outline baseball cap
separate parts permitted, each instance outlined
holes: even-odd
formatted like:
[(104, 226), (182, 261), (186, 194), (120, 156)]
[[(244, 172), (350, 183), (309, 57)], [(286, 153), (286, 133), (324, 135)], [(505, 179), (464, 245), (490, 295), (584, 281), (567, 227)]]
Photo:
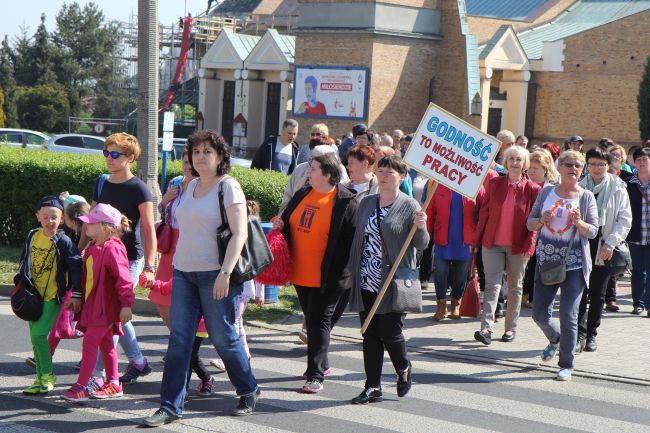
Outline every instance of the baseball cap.
[(100, 203), (93, 207), (87, 215), (80, 216), (78, 219), (86, 223), (99, 223), (104, 222), (112, 224), (119, 227), (122, 221), (122, 214), (116, 209), (110, 205), (104, 203)]
[(584, 145), (584, 141), (581, 136), (574, 135), (576, 136), (571, 136), (568, 141), (569, 142), (575, 142), (579, 141), (583, 143)]
[(50, 196), (45, 196), (40, 199), (37, 205), (37, 211), (44, 207), (54, 207), (64, 212), (64, 204), (59, 198), (55, 196), (49, 195)]

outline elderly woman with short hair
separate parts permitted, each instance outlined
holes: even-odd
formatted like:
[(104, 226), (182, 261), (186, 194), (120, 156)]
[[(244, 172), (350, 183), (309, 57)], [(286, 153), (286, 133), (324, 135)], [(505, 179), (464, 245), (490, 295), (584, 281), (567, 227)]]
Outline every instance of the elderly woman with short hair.
[[(323, 140), (329, 138), (329, 130), (327, 125), (323, 123), (317, 123), (312, 126), (310, 133), (310, 141), (302, 145), (299, 150), (296, 162), (296, 165), (298, 165), (309, 161), (311, 157), (311, 150), (315, 147), (310, 145), (311, 141), (315, 139), (319, 140)], [(331, 141), (334, 143), (334, 140)]]
[(508, 174), (490, 180), (480, 211), (479, 221), (473, 243), (474, 252), (481, 245), (483, 263), (486, 281), (483, 299), (483, 317), (480, 331), (475, 331), (474, 338), (486, 345), (491, 345), (496, 306), (503, 279), (503, 270), (506, 269), (508, 292), (505, 326), (505, 331), (501, 338), (502, 342), (510, 342), (515, 339), (517, 322), (520, 312), (522, 296), (522, 282), (526, 265), (535, 248), (535, 237), (526, 227), (526, 221), (540, 189), (539, 185), (522, 175), (528, 169), (530, 164), (528, 151), (520, 146), (511, 146), (503, 154), (504, 168)]
[[(561, 177), (560, 185), (544, 188), (539, 194), (527, 221), (527, 226), (530, 230), (538, 232), (537, 255), (537, 266), (533, 307), (533, 319), (544, 333), (549, 342), (541, 355), (542, 361), (550, 361), (560, 351), (559, 365), (560, 369), (555, 379), (563, 381), (570, 380), (574, 362), (574, 352), (577, 340), (577, 324), (578, 310), (583, 291), (589, 280), (592, 264), (588, 241), (598, 235), (598, 212), (595, 198), (592, 192), (581, 187), (578, 182), (585, 163), (584, 155), (577, 151), (569, 150), (563, 152), (558, 159), (558, 167)], [(544, 265), (564, 260), (566, 273), (562, 282), (551, 284), (544, 284), (540, 270)], [(554, 299), (559, 287), (561, 288), (560, 307), (560, 326), (552, 320)]]

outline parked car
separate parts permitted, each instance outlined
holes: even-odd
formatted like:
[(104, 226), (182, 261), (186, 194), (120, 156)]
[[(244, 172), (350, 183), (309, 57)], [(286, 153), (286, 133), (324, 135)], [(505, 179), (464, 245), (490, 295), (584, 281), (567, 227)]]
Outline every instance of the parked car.
[(44, 144), (50, 139), (50, 135), (35, 131), (22, 129), (0, 128), (0, 144), (5, 144), (12, 147), (20, 147), (34, 149), (41, 149)]
[(102, 155), (105, 139), (104, 137), (95, 136), (80, 134), (59, 134), (53, 136), (47, 141), (46, 148), (53, 152), (63, 152)]

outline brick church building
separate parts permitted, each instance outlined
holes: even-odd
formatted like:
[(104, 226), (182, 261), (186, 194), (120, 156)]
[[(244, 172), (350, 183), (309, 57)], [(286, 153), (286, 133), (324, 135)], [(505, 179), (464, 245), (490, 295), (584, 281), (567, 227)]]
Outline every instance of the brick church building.
[[(268, 29), (264, 34), (248, 29), (241, 33), (222, 32), (203, 59), (199, 109), (205, 120), (204, 126), (232, 134), (232, 120), (240, 114), (249, 122), (246, 136), (232, 139), (241, 152), (251, 154), (267, 134), (275, 133), (286, 117), (294, 117), (306, 126), (323, 121), (334, 135), (346, 134), (358, 120), (322, 119), (293, 114), (294, 65), (361, 67), (368, 68), (367, 108), (363, 122), (380, 132), (397, 128), (412, 132), (430, 101), (492, 134), (504, 127), (537, 141), (562, 141), (571, 135), (581, 135), (589, 145), (606, 136), (623, 144), (639, 143), (637, 101), (639, 84), (650, 49), (650, 0), (247, 0), (248, 15), (263, 10)], [(273, 22), (283, 23), (280, 32), (271, 28)], [(274, 10), (291, 12), (274, 19)], [(308, 128), (303, 127), (299, 138), (305, 141)]]

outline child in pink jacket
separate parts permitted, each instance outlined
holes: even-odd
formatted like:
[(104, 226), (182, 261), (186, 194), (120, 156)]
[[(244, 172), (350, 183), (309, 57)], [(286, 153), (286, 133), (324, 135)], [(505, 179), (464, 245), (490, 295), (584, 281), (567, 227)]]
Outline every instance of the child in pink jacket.
[[(129, 263), (125, 246), (120, 239), (121, 235), (131, 228), (128, 219), (112, 206), (100, 202), (87, 215), (79, 217), (85, 224), (86, 235), (93, 240), (84, 253), (84, 259), (82, 279), (82, 293), (75, 293), (65, 307), (76, 311), (78, 320), (77, 328), (84, 331), (81, 367), (78, 380), (62, 397), (70, 401), (84, 401), (90, 398), (100, 399), (120, 397), (124, 394), (118, 378), (118, 359), (113, 340), (113, 335), (121, 335), (121, 324), (130, 321), (132, 316), (131, 307), (135, 301), (129, 269)], [(100, 389), (89, 393), (87, 387), (97, 360), (99, 348), (101, 350), (106, 371), (106, 382)]]

